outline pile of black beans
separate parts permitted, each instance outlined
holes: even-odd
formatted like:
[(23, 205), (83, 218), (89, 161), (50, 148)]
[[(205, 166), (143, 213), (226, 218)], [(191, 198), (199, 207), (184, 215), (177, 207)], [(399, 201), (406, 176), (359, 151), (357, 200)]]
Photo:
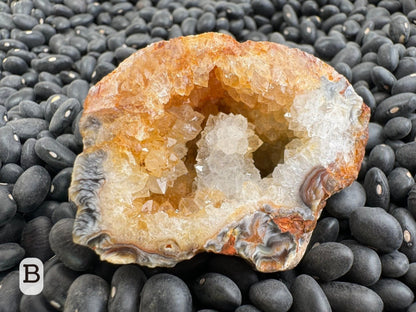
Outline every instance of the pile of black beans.
[[(0, 312), (88, 311), (206, 311), (283, 311), (400, 311), (415, 312), (416, 266), (416, 5), (415, 0), (305, 0), (242, 0), (224, 1), (202, 0), (149, 0), (129, 1), (119, 0), (95, 2), (88, 0), (1, 0), (0, 6)], [(100, 261), (94, 251), (72, 243), (71, 235), (76, 209), (68, 199), (67, 193), (75, 157), (83, 149), (78, 123), (88, 89), (135, 51), (157, 41), (210, 31), (227, 33), (239, 40), (270, 41), (294, 47), (315, 55), (333, 66), (349, 80), (372, 111), (366, 155), (357, 180), (349, 187), (329, 199), (302, 262), (294, 270), (268, 274), (256, 272), (239, 258), (210, 254), (201, 254), (170, 269), (141, 267), (136, 265), (115, 265)], [(38, 296), (23, 295), (19, 288), (18, 264), (26, 257), (37, 257), (44, 262), (44, 289)]]

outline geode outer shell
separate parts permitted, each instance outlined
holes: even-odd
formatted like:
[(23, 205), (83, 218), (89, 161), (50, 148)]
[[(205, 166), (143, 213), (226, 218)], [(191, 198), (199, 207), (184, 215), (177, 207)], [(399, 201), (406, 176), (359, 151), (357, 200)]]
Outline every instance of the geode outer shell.
[(365, 150), (368, 133), (369, 110), (347, 81), (331, 67), (318, 59), (299, 50), (268, 42), (238, 42), (225, 34), (207, 33), (152, 44), (129, 57), (114, 71), (92, 87), (86, 99), (80, 125), (84, 149), (75, 162), (69, 196), (78, 207), (73, 233), (74, 242), (92, 247), (105, 260), (115, 263), (136, 263), (148, 266), (171, 266), (204, 251), (241, 256), (263, 273), (293, 268), (301, 259), (326, 200), (332, 194), (351, 184), (357, 176)]

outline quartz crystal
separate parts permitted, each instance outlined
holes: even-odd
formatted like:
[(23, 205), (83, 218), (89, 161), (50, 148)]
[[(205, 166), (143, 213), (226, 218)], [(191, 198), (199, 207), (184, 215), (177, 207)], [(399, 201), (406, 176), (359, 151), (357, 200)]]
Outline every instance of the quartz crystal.
[(293, 268), (301, 259), (326, 200), (332, 194), (351, 184), (358, 174), (368, 134), (369, 110), (344, 77), (322, 61), (299, 50), (268, 42), (237, 42), (229, 36), (215, 32), (155, 43), (133, 54), (91, 89), (86, 99), (80, 125), (85, 150), (76, 159), (69, 193), (78, 208), (73, 233), (74, 242), (92, 247), (105, 260), (115, 263), (136, 263), (150, 267), (172, 266), (203, 251), (242, 256), (259, 271), (270, 272)]

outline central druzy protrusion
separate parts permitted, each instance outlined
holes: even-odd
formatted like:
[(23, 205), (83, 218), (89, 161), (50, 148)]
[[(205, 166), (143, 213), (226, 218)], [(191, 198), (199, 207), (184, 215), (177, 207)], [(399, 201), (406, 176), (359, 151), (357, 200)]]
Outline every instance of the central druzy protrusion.
[(197, 142), (198, 152), (196, 159), (197, 187), (200, 190), (206, 188), (219, 190), (225, 195), (230, 198), (240, 198), (244, 183), (251, 182), (257, 184), (261, 179), (259, 170), (255, 167), (252, 154), (262, 143), (258, 136), (254, 133), (254, 125), (247, 121), (245, 117), (241, 115), (219, 113), (217, 116), (210, 115), (204, 129), (201, 133), (201, 139)]

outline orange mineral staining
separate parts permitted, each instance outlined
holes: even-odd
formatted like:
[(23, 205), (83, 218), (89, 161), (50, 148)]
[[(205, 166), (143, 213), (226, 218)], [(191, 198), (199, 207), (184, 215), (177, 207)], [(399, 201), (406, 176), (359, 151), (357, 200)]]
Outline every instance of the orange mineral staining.
[(270, 272), (293, 268), (301, 259), (325, 202), (330, 195), (349, 185), (357, 176), (367, 139), (369, 110), (345, 79), (332, 68), (311, 55), (270, 42), (237, 42), (225, 34), (207, 33), (153, 44), (130, 56), (117, 69), (91, 88), (86, 100), (80, 127), (84, 142), (84, 151), (76, 158), (69, 197), (79, 206), (73, 233), (75, 242), (90, 246), (105, 260), (116, 263), (136, 263), (149, 266), (171, 266), (204, 251), (242, 256), (259, 271)]

